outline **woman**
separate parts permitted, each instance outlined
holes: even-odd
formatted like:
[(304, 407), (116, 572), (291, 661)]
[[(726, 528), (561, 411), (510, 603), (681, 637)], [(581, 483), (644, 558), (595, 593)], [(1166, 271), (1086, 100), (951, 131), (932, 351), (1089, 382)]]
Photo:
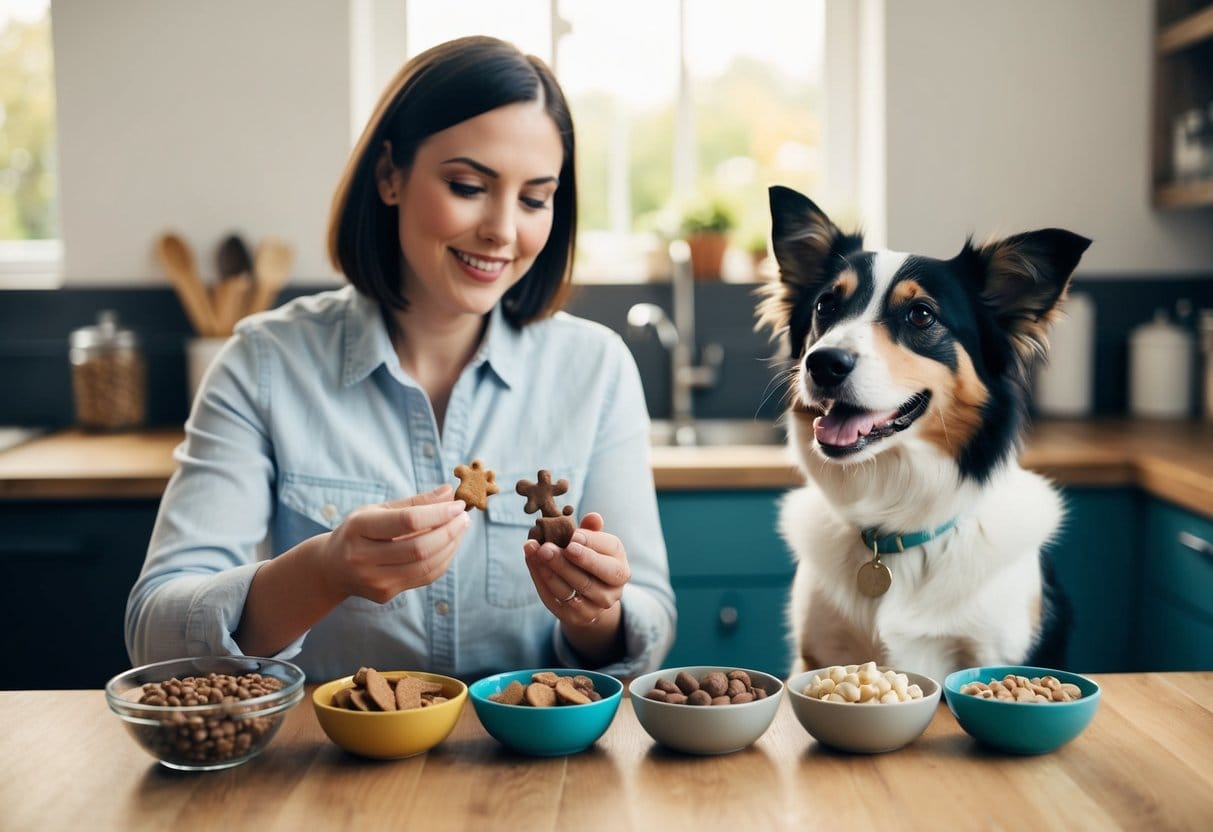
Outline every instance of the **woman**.
[[(127, 647), (136, 664), (183, 655), (237, 654), (293, 659), (315, 680), (347, 674), (361, 666), (420, 668), (468, 679), (502, 669), (559, 665), (630, 675), (658, 667), (672, 642), (675, 614), (648, 455), (648, 420), (637, 368), (618, 335), (558, 311), (575, 250), (574, 133), (563, 93), (545, 64), (494, 38), (465, 38), (437, 46), (408, 62), (387, 89), (354, 151), (334, 200), (329, 237), (330, 257), (352, 286), (307, 297), (242, 322), (210, 370), (192, 410), (140, 577), (127, 603)], [(526, 539), (532, 521), (513, 483), (536, 478), (540, 468), (570, 482), (560, 500), (583, 518), (566, 549)], [(475, 459), (494, 471), (501, 489), (480, 512), (453, 498), (453, 469)]]

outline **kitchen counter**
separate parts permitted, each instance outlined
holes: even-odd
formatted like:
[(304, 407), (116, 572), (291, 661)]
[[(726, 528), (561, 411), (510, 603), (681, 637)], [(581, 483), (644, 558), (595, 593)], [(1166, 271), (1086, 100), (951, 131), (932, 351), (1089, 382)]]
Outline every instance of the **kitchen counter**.
[[(1063, 485), (1092, 486), (1138, 486), (1148, 493), (1213, 519), (1213, 424), (1186, 422), (1182, 423), (1119, 421), (1043, 421), (1033, 427), (1021, 459), (1024, 466), (1041, 472)], [(177, 429), (103, 435), (69, 430), (39, 437), (0, 454), (0, 499), (107, 499), (158, 498), (174, 468), (172, 451), (183, 435)], [(801, 485), (802, 478), (786, 448), (779, 446), (734, 446), (730, 447), (657, 447), (653, 449), (654, 475), (658, 490), (747, 489), (782, 489)]]
[(1054, 753), (1033, 757), (1009, 756), (983, 749), (963, 733), (943, 703), (925, 734), (907, 748), (878, 756), (839, 754), (820, 747), (798, 724), (785, 698), (769, 731), (747, 750), (716, 757), (687, 756), (662, 750), (641, 729), (626, 698), (606, 734), (590, 750), (564, 758), (527, 758), (510, 753), (485, 733), (469, 702), (451, 736), (427, 754), (398, 761), (371, 761), (349, 756), (326, 740), (307, 699), (290, 711), (280, 732), (261, 756), (240, 767), (220, 772), (182, 774), (163, 769), (128, 737), (118, 718), (109, 713), (101, 690), (0, 692), (0, 812), (0, 826), (12, 829), (257, 829), (468, 829), (541, 830), (728, 829), (794, 830), (828, 828), (1208, 829), (1213, 821), (1213, 672), (1094, 676), (1104, 689), (1098, 713), (1084, 734)]

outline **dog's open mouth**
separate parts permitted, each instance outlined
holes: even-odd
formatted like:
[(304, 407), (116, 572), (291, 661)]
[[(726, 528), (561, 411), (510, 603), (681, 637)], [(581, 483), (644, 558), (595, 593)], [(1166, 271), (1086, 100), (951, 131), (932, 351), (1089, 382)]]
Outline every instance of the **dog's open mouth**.
[(859, 451), (884, 438), (906, 429), (927, 410), (931, 397), (930, 390), (923, 390), (910, 398), (896, 410), (877, 412), (863, 409), (849, 403), (839, 401), (833, 402), (823, 415), (816, 420), (814, 427), (815, 438), (823, 453), (831, 457), (842, 457)]

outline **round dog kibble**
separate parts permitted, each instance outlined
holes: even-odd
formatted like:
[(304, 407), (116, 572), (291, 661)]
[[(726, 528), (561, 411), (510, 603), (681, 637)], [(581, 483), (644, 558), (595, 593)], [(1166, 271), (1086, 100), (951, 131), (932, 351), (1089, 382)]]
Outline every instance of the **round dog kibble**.
[(675, 684), (682, 693), (688, 696), (699, 689), (699, 681), (687, 671), (680, 671), (675, 678)]
[(873, 661), (861, 665), (831, 666), (816, 673), (802, 692), (805, 696), (831, 702), (865, 704), (891, 704), (922, 698), (923, 693), (919, 685), (910, 683), (906, 674), (890, 670), (880, 670)]
[(1013, 702), (1051, 704), (1057, 702), (1068, 702), (1082, 698), (1081, 690), (1076, 684), (1064, 683), (1050, 675), (1029, 678), (1008, 673), (1003, 679), (992, 679), (987, 683), (978, 681), (966, 684), (959, 689), (962, 694), (978, 696), (979, 698)]
[(244, 754), (276, 724), (277, 716), (246, 717), (237, 703), (281, 690), (284, 683), (277, 678), (254, 673), (237, 676), (213, 673), (203, 677), (174, 678), (163, 682), (144, 684), (139, 692), (138, 704), (157, 706), (191, 706), (227, 703), (231, 707), (227, 712), (205, 715), (174, 712), (161, 718), (160, 724), (144, 728), (150, 733), (148, 745), (161, 759), (182, 764), (206, 764), (223, 762)]
[(673, 682), (661, 677), (654, 682), (654, 687), (644, 694), (645, 698), (670, 704), (684, 704), (698, 706), (709, 706), (742, 704), (764, 698), (768, 695), (765, 689), (753, 686), (749, 674), (738, 669), (727, 673), (720, 671), (707, 671), (697, 678), (687, 671), (679, 671)]

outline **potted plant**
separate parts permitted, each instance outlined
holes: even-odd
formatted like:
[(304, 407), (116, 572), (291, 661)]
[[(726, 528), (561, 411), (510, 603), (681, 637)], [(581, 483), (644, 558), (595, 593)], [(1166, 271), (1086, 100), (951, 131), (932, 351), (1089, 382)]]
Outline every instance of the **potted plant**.
[(690, 247), (692, 271), (696, 279), (719, 279), (725, 251), (728, 245), (728, 234), (736, 225), (736, 217), (731, 207), (721, 199), (713, 198), (694, 203), (684, 212), (680, 229)]

